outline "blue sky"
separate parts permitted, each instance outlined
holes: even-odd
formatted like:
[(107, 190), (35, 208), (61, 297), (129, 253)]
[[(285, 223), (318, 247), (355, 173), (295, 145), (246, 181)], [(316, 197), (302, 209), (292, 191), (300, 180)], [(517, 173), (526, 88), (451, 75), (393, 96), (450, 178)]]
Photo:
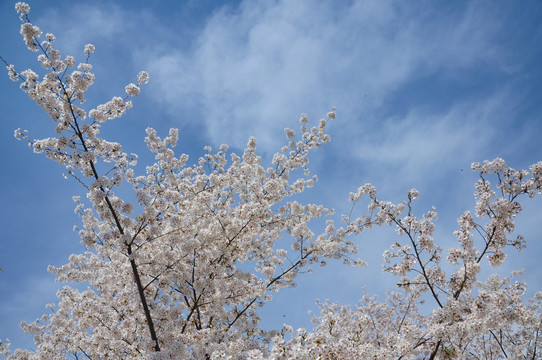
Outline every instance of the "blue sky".
[[(299, 115), (304, 112), (315, 121), (336, 105), (338, 119), (330, 124), (331, 142), (312, 158), (311, 167), (321, 180), (304, 198), (336, 209), (338, 214), (349, 212), (348, 193), (368, 181), (376, 185), (380, 198), (403, 201), (409, 188), (416, 187), (421, 195), (416, 208), (420, 214), (434, 205), (439, 213), (437, 240), (445, 248), (452, 246), (457, 216), (474, 205), (472, 194), (476, 175), (470, 172), (470, 162), (503, 157), (513, 168), (523, 168), (542, 159), (542, 5), (541, 1), (421, 1), (417, 2), (363, 1), (103, 1), (79, 2), (63, 0), (30, 2), (32, 23), (55, 35), (62, 54), (82, 59), (84, 44), (93, 43), (97, 49), (91, 58), (97, 82), (88, 93), (88, 108), (122, 94), (127, 83), (135, 81), (138, 71), (147, 69), (152, 80), (135, 100), (135, 108), (106, 129), (109, 136), (124, 145), (126, 151), (140, 154), (140, 170), (152, 160), (144, 146), (145, 127), (152, 126), (164, 135), (169, 127), (178, 127), (182, 136), (177, 150), (198, 157), (205, 145), (228, 144), (239, 153), (251, 135), (257, 138), (260, 150), (267, 161), (283, 142), (285, 127), (296, 127)], [(32, 321), (45, 312), (45, 304), (55, 302), (55, 292), (60, 286), (46, 270), (48, 264), (62, 265), (70, 254), (83, 251), (76, 234), (70, 229), (81, 222), (73, 212), (72, 195), (85, 193), (74, 181), (63, 179), (61, 167), (34, 153), (12, 137), (14, 128), (30, 129), (31, 138), (51, 135), (53, 125), (43, 112), (5, 76), (0, 83), (2, 116), (0, 121), (1, 205), (0, 298), (0, 338), (9, 337), (16, 346), (30, 346), (31, 340), (17, 327), (20, 320)], [(395, 238), (393, 231), (386, 229), (366, 233), (357, 239), (361, 257), (371, 263), (370, 268), (354, 269), (337, 264), (300, 278), (298, 288), (281, 292), (262, 312), (264, 327), (279, 327), (285, 322), (297, 327), (310, 327), (309, 309), (316, 311), (316, 298), (355, 304), (364, 285), (371, 294), (394, 288), (394, 279), (380, 272), (381, 254)], [(518, 232), (526, 236), (528, 250), (511, 257), (501, 271), (524, 268), (531, 292), (542, 289), (542, 271), (538, 265), (542, 250), (542, 198), (525, 203), (525, 211), (518, 221)], [(19, 20), (10, 1), (0, 0), (0, 54), (20, 70), (39, 67), (34, 54), (27, 51), (19, 33)]]

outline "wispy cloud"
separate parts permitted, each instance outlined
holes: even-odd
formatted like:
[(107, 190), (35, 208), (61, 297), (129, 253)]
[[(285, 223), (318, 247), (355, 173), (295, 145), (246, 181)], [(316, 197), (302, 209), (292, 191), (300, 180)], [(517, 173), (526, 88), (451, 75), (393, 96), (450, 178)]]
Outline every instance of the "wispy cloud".
[[(351, 156), (364, 162), (374, 176), (379, 177), (391, 169), (401, 181), (413, 184), (423, 183), (424, 179), (443, 180), (451, 171), (470, 170), (469, 164), (473, 161), (480, 161), (480, 155), (487, 156), (487, 149), (492, 148), (492, 141), (495, 135), (495, 129), (507, 120), (507, 110), (502, 106), (505, 95), (500, 92), (483, 100), (456, 103), (449, 109), (436, 112), (424, 110), (423, 108), (414, 108), (403, 117), (384, 118), (380, 124), (373, 123), (369, 132), (360, 132), (358, 143), (351, 147)], [(394, 185), (396, 180), (391, 179), (387, 185)]]
[(452, 75), (459, 68), (471, 66), (498, 58), (498, 49), (491, 41), (492, 34), (497, 30), (496, 26), (478, 26), (484, 19), (484, 10), (473, 6), (466, 9), (451, 8), (449, 13), (418, 5), (383, 2), (355, 2), (350, 5), (321, 1), (316, 7), (313, 2), (296, 1), (264, 2), (244, 2), (237, 8), (224, 7), (209, 18), (191, 49), (175, 52), (149, 59), (148, 67), (159, 84), (158, 96), (175, 114), (182, 110), (200, 116), (213, 143), (229, 142), (236, 146), (243, 146), (249, 136), (257, 133), (264, 150), (272, 150), (272, 146), (282, 134), (282, 128), (291, 124), (299, 112), (311, 110), (311, 115), (320, 116), (336, 105), (345, 117), (358, 117), (362, 114), (373, 116), (376, 108), (384, 106), (387, 95), (411, 80), (443, 69)]

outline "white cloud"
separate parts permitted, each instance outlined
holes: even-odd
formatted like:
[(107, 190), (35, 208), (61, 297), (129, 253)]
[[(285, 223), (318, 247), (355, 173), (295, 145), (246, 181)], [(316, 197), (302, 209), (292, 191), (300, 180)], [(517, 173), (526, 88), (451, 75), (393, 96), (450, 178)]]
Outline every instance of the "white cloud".
[(414, 77), (429, 74), (440, 69), (469, 66), (481, 59), (495, 58), (495, 51), (481, 51), (492, 47), (488, 44), (495, 29), (491, 27), (479, 27), (484, 10), (471, 7), (463, 13), (445, 14), (413, 5), (400, 5), (389, 2), (355, 2), (350, 5), (327, 2), (314, 3), (303, 1), (280, 1), (276, 2), (243, 2), (238, 9), (224, 8), (210, 17), (192, 48), (149, 58), (147, 66), (158, 84), (157, 97), (175, 113), (184, 110), (200, 116), (213, 143), (227, 142), (242, 147), (250, 135), (256, 134), (264, 150), (275, 150), (270, 146), (277, 143), (277, 137), (282, 138), (282, 128), (292, 125), (299, 113), (311, 111), (309, 115), (320, 116), (326, 113), (331, 106), (337, 106), (343, 118), (359, 117), (360, 112), (372, 117), (374, 110), (383, 105), (387, 95)]
[[(507, 112), (503, 104), (504, 93), (497, 93), (484, 100), (470, 101), (455, 104), (449, 109), (437, 112), (430, 112), (418, 108), (412, 109), (403, 119), (398, 117), (383, 119), (381, 124), (372, 123), (370, 131), (350, 135), (351, 139), (358, 136), (359, 142), (351, 148), (351, 155), (360, 160), (371, 169), (371, 173), (376, 177), (392, 170), (401, 181), (413, 184), (423, 183), (424, 179), (439, 180), (448, 177), (450, 172), (462, 169), (470, 171), (470, 162), (485, 160), (480, 156), (486, 156), (489, 149), (496, 147), (492, 142), (497, 127), (506, 120)], [(397, 179), (390, 179), (388, 185), (396, 183)]]

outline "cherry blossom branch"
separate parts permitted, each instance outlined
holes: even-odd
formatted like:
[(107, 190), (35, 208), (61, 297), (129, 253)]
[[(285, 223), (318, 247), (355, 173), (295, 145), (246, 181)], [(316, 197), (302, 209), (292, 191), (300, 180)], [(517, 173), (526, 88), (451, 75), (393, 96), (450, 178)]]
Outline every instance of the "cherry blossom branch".
[[(393, 217), (393, 222), (401, 229), (406, 233), (413, 247), (418, 265), (420, 266), (422, 276), (424, 277), (426, 284), (429, 288), (433, 297), (441, 309), (443, 305), (440, 301), (431, 281), (428, 276), (423, 262), (420, 256), (420, 252), (418, 249), (417, 243), (413, 237), (410, 230), (403, 226), (401, 222), (396, 219), (398, 218)], [(390, 217), (394, 216), (390, 212)], [(409, 204), (409, 213), (410, 211), (410, 202)]]
[[(288, 273), (297, 267), (308, 257), (312, 254), (311, 250), (304, 255), (295, 263), (291, 265), (288, 269), (284, 271), (279, 275), (275, 277), (266, 285), (266, 290), (270, 287), (276, 282), (286, 275)], [(229, 330), (235, 323), (253, 304), (259, 297), (254, 297), (241, 311), (237, 313), (236, 317), (228, 324), (226, 330)]]

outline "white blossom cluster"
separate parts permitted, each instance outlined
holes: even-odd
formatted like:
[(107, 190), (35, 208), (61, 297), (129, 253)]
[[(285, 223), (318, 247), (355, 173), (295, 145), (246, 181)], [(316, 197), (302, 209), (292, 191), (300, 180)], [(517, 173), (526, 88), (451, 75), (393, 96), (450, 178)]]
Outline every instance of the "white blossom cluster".
[[(60, 281), (82, 284), (76, 288), (65, 286), (58, 292), (58, 304), (47, 306), (53, 311), (32, 323), (22, 323), (22, 328), (34, 336), (35, 350), (9, 350), (9, 341), (0, 342), (0, 354), (10, 359), (126, 359), (455, 359), (540, 358), (542, 321), (542, 292), (525, 303), (525, 283), (494, 275), (483, 281), (477, 278), (485, 257), (493, 267), (504, 263), (508, 247), (520, 250), (526, 246), (523, 238), (510, 239), (522, 196), (533, 197), (542, 191), (542, 161), (521, 172), (508, 167), (502, 159), (472, 165), (482, 179), (476, 185), (476, 212), (466, 212), (458, 219), (457, 246), (447, 252), (449, 275), (441, 263), (443, 253), (434, 238), (437, 213), (433, 208), (421, 216), (415, 216), (413, 202), (420, 194), (411, 188), (405, 202), (395, 203), (379, 200), (372, 184), (363, 185), (349, 197), (354, 204), (368, 197), (368, 213), (354, 219), (344, 216), (345, 226), (338, 226), (329, 217), (322, 233), (314, 234), (309, 222), (334, 213), (322, 205), (300, 203), (294, 198), (318, 181), (308, 170), (310, 152), (331, 140), (326, 131), (328, 120), (336, 117), (334, 109), (314, 127), (305, 114), (300, 118), (300, 137), (291, 129), (285, 129), (286, 143), (267, 166), (262, 165), (255, 138), (250, 138), (244, 152), (238, 156), (223, 145), (216, 151), (206, 146), (204, 155), (190, 163), (188, 154), (175, 155), (174, 149), (180, 136), (175, 128), (163, 139), (150, 127), (145, 140), (156, 161), (140, 176), (133, 171), (138, 157), (124, 153), (120, 144), (101, 138), (100, 126), (123, 115), (133, 104), (126, 99), (140, 94), (140, 86), (149, 82), (148, 73), (140, 72), (136, 83), (125, 86), (127, 98), (116, 97), (94, 109), (84, 110), (85, 94), (94, 81), (89, 57), (95, 50), (91, 43), (85, 46), (86, 61), (77, 65), (72, 56), (62, 58), (50, 33), (40, 42), (41, 31), (28, 21), (29, 5), (17, 2), (16, 8), (23, 22), (21, 32), (29, 50), (41, 52), (37, 59), (46, 73), (41, 77), (31, 69), (17, 73), (13, 65), (7, 65), (8, 74), (55, 122), (57, 137), (31, 141), (25, 130), (17, 129), (14, 136), (27, 140), (34, 150), (59, 163), (88, 190), (85, 201), (74, 195), (75, 211), (82, 219), (82, 228), (77, 230), (86, 251), (70, 256), (68, 265), (48, 268)], [(394, 225), (400, 238), (384, 253), (384, 270), (399, 277), (398, 292), (389, 292), (384, 302), (365, 294), (356, 307), (323, 302), (313, 330), (285, 328), (277, 331), (263, 331), (257, 309), (265, 305), (280, 288), (296, 286), (297, 275), (314, 264), (324, 265), (328, 259), (340, 259), (352, 265), (365, 265), (362, 260), (353, 258), (358, 248), (348, 237), (368, 230), (375, 225)], [(114, 193), (122, 185), (132, 187), (136, 199), (130, 203)], [(422, 311), (432, 304), (433, 311)]]

